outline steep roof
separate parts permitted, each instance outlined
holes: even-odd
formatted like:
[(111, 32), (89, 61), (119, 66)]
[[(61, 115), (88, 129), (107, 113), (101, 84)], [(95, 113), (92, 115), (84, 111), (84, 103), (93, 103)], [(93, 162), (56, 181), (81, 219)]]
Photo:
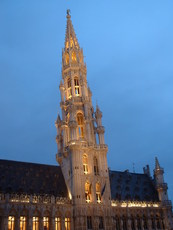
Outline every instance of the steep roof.
[[(24, 193), (29, 194), (37, 194), (41, 195), (44, 194), (53, 195), (59, 197), (68, 197), (67, 189), (63, 175), (60, 167), (58, 166), (21, 162), (5, 160), (0, 160), (0, 192), (7, 193), (16, 193), (20, 194)], [(158, 201), (158, 195), (151, 178), (145, 174), (130, 173), (127, 171), (123, 172), (115, 171), (109, 171), (111, 191), (111, 196), (113, 200), (125, 200), (148, 201)]]
[(130, 173), (127, 171), (123, 172), (115, 171), (110, 171), (110, 178), (111, 194), (112, 200), (126, 200), (147, 201), (159, 201), (157, 191), (154, 186), (153, 181), (148, 175), (144, 174)]
[(58, 166), (47, 165), (21, 162), (5, 160), (0, 160), (0, 192), (7, 193), (15, 193), (22, 194), (20, 193), (33, 194), (45, 194), (52, 195), (60, 197), (67, 197), (67, 189), (64, 178), (62, 174), (61, 168)]

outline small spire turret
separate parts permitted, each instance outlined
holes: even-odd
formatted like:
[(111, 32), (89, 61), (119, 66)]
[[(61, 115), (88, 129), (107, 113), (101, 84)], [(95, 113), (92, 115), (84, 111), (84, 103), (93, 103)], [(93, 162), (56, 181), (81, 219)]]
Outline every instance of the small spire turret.
[(157, 157), (155, 157), (155, 168), (156, 170), (160, 170), (161, 168)]
[(161, 202), (168, 201), (168, 196), (167, 192), (168, 186), (167, 188), (167, 183), (164, 182), (164, 178), (163, 173), (164, 175), (164, 170), (160, 165), (157, 157), (156, 156), (155, 161), (154, 177), (155, 178), (156, 188), (158, 192), (159, 199)]

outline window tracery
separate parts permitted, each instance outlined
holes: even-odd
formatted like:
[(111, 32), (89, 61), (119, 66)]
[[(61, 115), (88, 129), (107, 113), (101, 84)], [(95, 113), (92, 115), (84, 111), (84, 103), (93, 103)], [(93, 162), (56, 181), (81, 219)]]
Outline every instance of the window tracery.
[(15, 217), (13, 216), (9, 216), (8, 219), (8, 230), (14, 230), (15, 224)]
[(20, 216), (20, 230), (26, 230), (26, 217), (22, 216)]
[(101, 203), (101, 188), (100, 183), (96, 183), (96, 197), (97, 203)]
[(85, 185), (85, 194), (86, 202), (89, 203), (90, 203), (91, 199), (91, 184), (88, 182), (86, 182)]
[(84, 174), (88, 174), (88, 159), (87, 155), (84, 154), (83, 157), (83, 164)]
[(79, 82), (78, 78), (75, 78), (74, 81), (75, 91), (75, 95), (78, 96), (80, 95)]
[(39, 218), (37, 217), (33, 217), (33, 230), (39, 230)]
[(67, 96), (69, 100), (72, 96), (72, 91), (71, 84), (71, 80), (70, 77), (67, 81)]
[(93, 160), (94, 162), (94, 173), (95, 175), (99, 175), (98, 161), (96, 157), (95, 156)]
[(84, 123), (83, 114), (82, 113), (78, 113), (77, 116), (78, 131), (78, 135), (79, 139), (81, 136), (83, 139), (84, 135)]

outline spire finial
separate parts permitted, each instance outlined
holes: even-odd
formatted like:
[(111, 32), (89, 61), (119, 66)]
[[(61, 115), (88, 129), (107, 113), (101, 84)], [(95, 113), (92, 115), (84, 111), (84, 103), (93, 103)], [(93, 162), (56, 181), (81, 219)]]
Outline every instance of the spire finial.
[(155, 167), (156, 169), (160, 169), (161, 168), (157, 157), (155, 157)]
[(67, 9), (67, 18), (71, 18), (70, 12), (71, 13), (70, 9)]

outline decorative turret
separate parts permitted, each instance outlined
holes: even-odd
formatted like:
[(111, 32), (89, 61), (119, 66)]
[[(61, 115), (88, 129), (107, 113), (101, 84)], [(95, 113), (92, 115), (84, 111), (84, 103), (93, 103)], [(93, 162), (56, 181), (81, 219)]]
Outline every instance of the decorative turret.
[(96, 131), (98, 135), (99, 140), (99, 144), (103, 145), (104, 143), (105, 145), (104, 138), (104, 134), (105, 130), (103, 126), (102, 125), (102, 113), (99, 108), (97, 104), (96, 109), (95, 115), (97, 126), (97, 127)]
[(163, 168), (161, 168), (158, 160), (156, 156), (155, 161), (154, 177), (155, 178), (156, 186), (157, 192), (158, 190), (159, 199), (161, 202), (168, 201), (168, 196), (167, 192), (168, 186), (167, 188), (167, 183), (164, 182), (164, 175), (163, 177), (164, 172)]

